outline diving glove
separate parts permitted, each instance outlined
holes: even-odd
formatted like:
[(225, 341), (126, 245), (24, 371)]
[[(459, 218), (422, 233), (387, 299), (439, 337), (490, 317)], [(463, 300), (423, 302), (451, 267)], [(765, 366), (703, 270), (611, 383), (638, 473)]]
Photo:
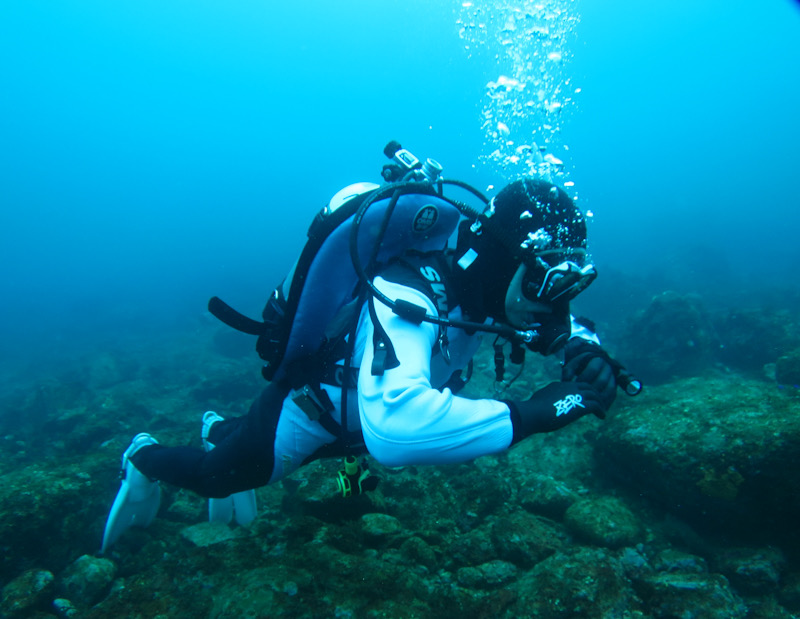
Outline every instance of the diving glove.
[(520, 402), (504, 401), (510, 408), (513, 428), (513, 444), (532, 434), (555, 431), (588, 414), (592, 414), (604, 420), (606, 411), (599, 394), (590, 384), (579, 382), (554, 382), (535, 392), (528, 400)]
[(579, 337), (572, 337), (564, 347), (564, 364), (562, 370), (562, 382), (576, 381), (590, 384), (598, 393), (604, 407), (607, 411), (615, 400), (617, 383), (615, 373), (614, 362), (605, 350), (597, 344)]

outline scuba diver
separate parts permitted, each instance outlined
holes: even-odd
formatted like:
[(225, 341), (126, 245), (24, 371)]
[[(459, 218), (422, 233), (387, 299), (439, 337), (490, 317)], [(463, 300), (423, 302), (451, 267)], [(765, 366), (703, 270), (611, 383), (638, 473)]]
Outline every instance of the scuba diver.
[[(210, 519), (246, 523), (256, 516), (254, 488), (279, 481), (304, 464), (323, 457), (348, 457), (338, 483), (344, 495), (373, 489), (378, 481), (359, 466), (357, 458), (367, 453), (385, 466), (455, 463), (502, 451), (534, 434), (557, 430), (588, 414), (603, 419), (615, 399), (617, 386), (634, 396), (641, 384), (603, 350), (590, 320), (572, 318), (569, 303), (597, 277), (588, 256), (585, 218), (564, 190), (541, 178), (525, 177), (512, 181), (490, 200), (465, 183), (444, 179), (441, 166), (431, 158), (423, 163), (394, 141), (383, 151), (392, 161), (383, 168), (384, 185), (360, 183), (339, 191), (312, 223), (306, 247), (289, 275), (270, 297), (260, 322), (242, 315), (214, 296), (208, 309), (229, 326), (259, 336), (256, 348), (265, 363), (262, 373), (269, 383), (244, 416), (226, 419), (211, 410), (203, 415), (202, 448), (162, 445), (145, 432), (136, 436), (122, 457), (122, 482), (105, 527), (103, 553), (132, 525), (147, 526), (157, 514), (161, 481), (208, 496)], [(496, 335), (495, 356), (508, 343), (515, 363), (527, 352), (563, 355), (562, 378), (535, 391), (527, 400), (471, 399), (457, 395), (467, 379), (483, 333)], [(444, 187), (462, 189), (481, 202), (479, 209), (445, 196)], [(499, 353), (498, 376), (501, 380), (503, 352)]]

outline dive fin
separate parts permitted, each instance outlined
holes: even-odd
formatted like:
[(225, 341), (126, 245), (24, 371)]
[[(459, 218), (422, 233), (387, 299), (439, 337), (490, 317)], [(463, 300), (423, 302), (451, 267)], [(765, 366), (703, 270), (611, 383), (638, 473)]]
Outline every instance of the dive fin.
[(143, 433), (136, 436), (123, 455), (122, 462), (122, 481), (106, 522), (101, 550), (101, 554), (105, 553), (120, 537), (130, 526), (146, 527), (150, 525), (157, 513), (160, 505), (161, 491), (159, 483), (152, 481), (144, 475), (130, 462), (129, 458), (141, 448), (158, 442), (149, 435)]
[(220, 522), (226, 524), (230, 523), (233, 517), (234, 505), (233, 496), (222, 498), (210, 498), (208, 501), (209, 522)]
[(231, 498), (233, 503), (235, 522), (241, 526), (247, 526), (257, 517), (257, 508), (255, 492), (253, 489), (232, 494)]

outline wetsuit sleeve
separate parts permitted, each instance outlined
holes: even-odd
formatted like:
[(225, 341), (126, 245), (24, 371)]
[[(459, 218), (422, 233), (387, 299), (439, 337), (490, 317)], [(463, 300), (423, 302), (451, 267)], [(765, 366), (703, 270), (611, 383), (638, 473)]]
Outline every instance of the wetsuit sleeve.
[[(430, 366), (432, 353), (438, 334), (438, 326), (427, 322), (416, 325), (393, 314), (389, 308), (376, 300), (375, 307), (377, 315), (395, 350), (400, 365), (379, 376), (371, 376), (373, 324), (368, 317), (361, 325), (367, 330), (365, 351), (360, 366), (358, 394), (362, 428), (367, 449), (378, 461), (387, 466), (452, 463), (467, 461), (483, 455), (502, 451), (511, 444), (513, 433), (509, 407), (500, 401), (486, 399), (474, 400), (456, 396), (448, 389), (440, 391), (432, 387), (430, 381)], [(437, 312), (428, 296), (416, 290), (377, 278), (374, 283), (392, 299), (402, 298), (427, 308), (429, 314)]]

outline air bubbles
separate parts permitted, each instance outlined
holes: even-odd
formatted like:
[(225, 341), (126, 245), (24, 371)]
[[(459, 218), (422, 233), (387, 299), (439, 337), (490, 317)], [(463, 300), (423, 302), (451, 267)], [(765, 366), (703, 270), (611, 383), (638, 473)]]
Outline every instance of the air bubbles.
[(545, 109), (550, 113), (554, 113), (560, 111), (563, 105), (560, 101), (545, 102)]
[(562, 143), (561, 124), (574, 104), (573, 95), (581, 90), (575, 88), (565, 70), (572, 56), (570, 48), (578, 19), (574, 0), (467, 0), (462, 3), (457, 25), (461, 27), (460, 35), (470, 54), (482, 49), (497, 60), (497, 78), (486, 83), (480, 122), (484, 138), (484, 148), (479, 160), (504, 176), (532, 174), (543, 176), (554, 182), (564, 184), (567, 166), (562, 161), (567, 150)]

